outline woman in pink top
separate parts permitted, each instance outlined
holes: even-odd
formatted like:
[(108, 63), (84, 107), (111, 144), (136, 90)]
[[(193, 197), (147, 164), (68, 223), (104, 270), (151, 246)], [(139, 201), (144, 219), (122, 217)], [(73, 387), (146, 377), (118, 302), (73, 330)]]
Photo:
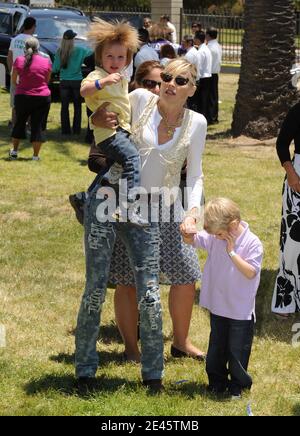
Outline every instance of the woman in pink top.
[(15, 98), (16, 122), (12, 132), (12, 139), (13, 149), (10, 150), (9, 155), (10, 159), (17, 159), (20, 140), (26, 138), (25, 128), (29, 116), (31, 120), (31, 136), (30, 140), (33, 146), (33, 160), (39, 160), (39, 152), (43, 141), (42, 136), (42, 127), (45, 123), (50, 108), (51, 98), (51, 93), (48, 84), (51, 74), (51, 63), (49, 59), (39, 53), (39, 43), (36, 38), (32, 37), (25, 42), (25, 55), (17, 57), (13, 65), (13, 70), (11, 80), (16, 86)]

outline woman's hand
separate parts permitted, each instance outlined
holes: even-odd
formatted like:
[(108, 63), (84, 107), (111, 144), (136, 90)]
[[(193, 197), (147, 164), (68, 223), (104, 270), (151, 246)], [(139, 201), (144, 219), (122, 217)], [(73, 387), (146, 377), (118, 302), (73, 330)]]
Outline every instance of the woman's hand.
[(287, 177), (287, 181), (290, 188), (294, 191), (298, 193), (300, 193), (300, 178), (296, 171), (295, 170), (291, 161), (288, 161), (283, 164), (283, 168), (285, 169)]
[(300, 178), (296, 172), (295, 171), (288, 174), (287, 175), (287, 180), (288, 184), (293, 191), (300, 193)]
[(189, 244), (193, 244), (194, 240), (194, 236), (197, 232), (196, 224), (196, 220), (192, 217), (186, 217), (180, 227), (180, 230), (183, 237), (185, 243)]
[(94, 126), (102, 128), (116, 129), (118, 126), (118, 120), (117, 116), (118, 114), (114, 112), (109, 112), (106, 110), (107, 106), (111, 103), (105, 102), (93, 113), (92, 118), (92, 122)]

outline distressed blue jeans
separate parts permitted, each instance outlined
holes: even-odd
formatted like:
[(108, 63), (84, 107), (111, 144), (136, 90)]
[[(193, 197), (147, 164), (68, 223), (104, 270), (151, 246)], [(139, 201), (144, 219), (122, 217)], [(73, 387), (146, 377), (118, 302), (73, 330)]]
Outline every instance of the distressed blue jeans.
[(96, 185), (85, 204), (85, 239), (86, 261), (86, 284), (78, 316), (75, 340), (76, 349), (75, 354), (76, 377), (95, 377), (98, 365), (98, 355), (96, 351), (96, 345), (98, 338), (102, 307), (105, 300), (111, 258), (117, 233), (126, 246), (135, 275), (140, 321), (142, 380), (161, 379), (163, 375), (163, 344), (162, 319), (159, 286), (159, 228), (157, 223), (151, 223), (149, 227), (143, 228), (136, 227), (129, 223), (104, 222), (99, 216), (99, 210), (104, 200), (100, 191), (107, 188)]

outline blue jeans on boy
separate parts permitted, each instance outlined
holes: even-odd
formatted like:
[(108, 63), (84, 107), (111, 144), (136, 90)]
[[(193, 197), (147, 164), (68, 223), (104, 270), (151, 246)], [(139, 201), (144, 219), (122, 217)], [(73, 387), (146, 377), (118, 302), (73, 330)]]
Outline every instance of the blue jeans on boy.
[[(252, 380), (250, 376), (247, 372), (254, 334), (254, 318), (250, 321), (235, 320), (211, 314), (211, 331), (208, 352), (206, 362), (206, 370), (209, 380), (209, 389), (217, 393), (223, 393), (228, 389), (231, 395), (240, 395), (243, 389), (250, 389), (252, 385)], [(227, 378), (230, 374), (230, 380)]]
[[(134, 188), (138, 188), (140, 185), (140, 157), (135, 145), (130, 138), (130, 134), (125, 130), (121, 128), (118, 128), (115, 135), (103, 141), (97, 145), (106, 156), (109, 159), (116, 162), (121, 165), (123, 169), (122, 174), (122, 179), (127, 179), (127, 187), (128, 191)], [(123, 198), (127, 196), (127, 192), (122, 192)], [(132, 199), (126, 198), (128, 202)]]
[(75, 340), (76, 344), (75, 361), (77, 377), (95, 377), (98, 365), (98, 355), (96, 351), (102, 307), (105, 300), (111, 258), (117, 233), (121, 238), (127, 248), (135, 275), (138, 304), (140, 315), (142, 380), (161, 379), (163, 375), (163, 344), (162, 319), (159, 286), (159, 228), (157, 223), (152, 223), (146, 228), (138, 228), (128, 223), (103, 222), (97, 218), (97, 210), (103, 201), (97, 194), (100, 187), (98, 184), (93, 190), (85, 204), (85, 239), (86, 261), (86, 286), (78, 316)]

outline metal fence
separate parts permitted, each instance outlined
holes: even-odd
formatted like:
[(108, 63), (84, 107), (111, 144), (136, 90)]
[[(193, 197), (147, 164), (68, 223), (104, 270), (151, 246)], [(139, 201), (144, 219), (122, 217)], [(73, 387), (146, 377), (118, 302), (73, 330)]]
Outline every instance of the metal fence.
[(222, 15), (208, 14), (201, 14), (193, 12), (183, 11), (181, 19), (181, 35), (192, 34), (192, 23), (195, 22), (200, 23), (202, 30), (211, 27), (218, 29), (218, 39), (223, 48), (223, 61), (227, 63), (236, 64), (240, 64), (242, 42), (244, 31), (244, 20), (243, 16)]
[[(219, 35), (218, 38), (223, 47), (223, 62), (231, 64), (240, 64), (241, 60), (241, 54), (244, 31), (244, 16), (234, 16), (229, 14), (223, 15), (207, 14), (199, 12), (187, 11), (183, 11), (181, 18), (181, 35), (190, 34), (192, 30), (191, 23), (196, 22), (201, 24), (203, 29), (210, 27), (215, 27), (218, 31)], [(296, 62), (300, 62), (300, 12), (296, 12), (296, 37), (295, 41), (296, 49)]]
[[(192, 23), (197, 22), (201, 23), (202, 29), (213, 27), (217, 28), (219, 34), (218, 38), (223, 47), (223, 62), (226, 63), (239, 65), (241, 61), (242, 42), (244, 33), (244, 20), (243, 16), (233, 16), (228, 13), (220, 15), (210, 14), (204, 11), (194, 11), (182, 10), (180, 18), (180, 40), (185, 35), (192, 34)], [(121, 11), (109, 10), (111, 11), (84, 11), (91, 16), (100, 16), (105, 19), (119, 19), (124, 18), (131, 22), (136, 28), (141, 27), (144, 16), (151, 16), (151, 11), (146, 9), (129, 8)], [(296, 61), (300, 63), (300, 13), (296, 12)]]

